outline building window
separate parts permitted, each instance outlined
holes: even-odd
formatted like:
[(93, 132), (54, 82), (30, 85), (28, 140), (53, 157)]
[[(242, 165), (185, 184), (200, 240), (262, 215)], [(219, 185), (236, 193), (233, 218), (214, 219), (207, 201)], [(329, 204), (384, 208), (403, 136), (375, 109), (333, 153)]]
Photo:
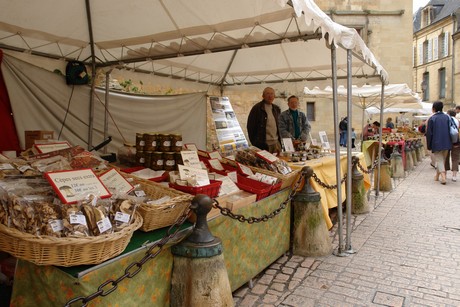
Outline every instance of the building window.
[(424, 73), (423, 76), (422, 87), (423, 97), (423, 101), (429, 101), (429, 73)]
[(438, 72), (439, 82), (439, 97), (440, 99), (445, 98), (446, 90), (446, 72), (445, 68), (441, 68)]
[(423, 43), (419, 43), (418, 48), (418, 65), (422, 65), (424, 62), (424, 58), (423, 47), (424, 47)]
[(422, 26), (425, 27), (431, 24), (431, 12), (430, 7), (426, 7), (422, 12)]
[(428, 54), (429, 56), (429, 42), (428, 40), (423, 43), (423, 63), (428, 63), (429, 59)]
[(433, 40), (433, 60), (438, 60), (439, 56), (439, 41), (438, 37), (435, 37)]
[(448, 32), (444, 32), (440, 37), (440, 57), (447, 57), (449, 53), (449, 34)]
[(306, 108), (307, 112), (307, 117), (308, 121), (315, 121), (315, 102), (307, 102)]

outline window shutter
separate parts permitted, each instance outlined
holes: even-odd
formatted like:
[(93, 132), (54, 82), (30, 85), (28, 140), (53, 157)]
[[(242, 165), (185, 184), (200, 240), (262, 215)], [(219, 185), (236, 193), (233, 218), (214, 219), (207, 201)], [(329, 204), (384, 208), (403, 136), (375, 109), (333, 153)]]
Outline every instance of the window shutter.
[(439, 42), (438, 37), (435, 37), (433, 40), (433, 60), (438, 60), (439, 53), (438, 48), (439, 47), (438, 44)]
[(418, 48), (418, 63), (419, 65), (423, 64), (423, 43), (419, 43)]
[(428, 43), (427, 52), (428, 50), (427, 57), (427, 61), (430, 62), (431, 62), (433, 58), (432, 53), (433, 53), (432, 44), (433, 41), (431, 39), (427, 41), (429, 42)]
[(445, 32), (444, 35), (443, 48), (444, 48), (443, 52), (444, 51), (443, 57), (447, 57), (449, 53), (448, 51), (449, 45), (449, 32)]

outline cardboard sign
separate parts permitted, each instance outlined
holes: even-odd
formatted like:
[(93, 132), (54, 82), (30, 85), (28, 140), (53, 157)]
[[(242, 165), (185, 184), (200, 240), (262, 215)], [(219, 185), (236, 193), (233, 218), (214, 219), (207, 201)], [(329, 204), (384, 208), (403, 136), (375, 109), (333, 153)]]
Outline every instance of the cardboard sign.
[(209, 152), (209, 158), (214, 159), (216, 159), (221, 160), (222, 158), (222, 157), (218, 151), (212, 151), (214, 152)]
[(180, 179), (185, 180), (189, 180), (196, 181), (197, 186), (202, 186), (211, 184), (210, 183), (210, 182), (207, 171), (202, 169), (196, 168), (180, 165), (178, 165), (179, 169), (179, 171)]
[(187, 143), (189, 144), (184, 144), (184, 147), (188, 150), (195, 151), (197, 152), (198, 150), (195, 144), (191, 143)]
[(71, 145), (67, 142), (56, 142), (52, 143), (40, 144), (35, 144), (33, 145), (34, 147), (38, 152), (39, 153), (47, 153), (59, 150), (71, 148)]
[(295, 152), (295, 149), (291, 138), (283, 138), (282, 140), (284, 147), (285, 151), (288, 152)]
[(278, 160), (278, 158), (269, 152), (265, 150), (262, 150), (257, 152), (256, 151), (255, 155), (261, 158), (267, 162), (269, 163), (273, 163)]
[(253, 171), (248, 167), (242, 164), (238, 163), (237, 164), (237, 168), (241, 174), (248, 176), (250, 176), (254, 175)]
[(83, 170), (62, 171), (45, 173), (45, 177), (50, 183), (57, 194), (63, 203), (70, 204), (75, 203), (80, 200), (83, 200), (87, 195), (92, 194), (96, 195), (101, 198), (106, 198), (111, 196), (111, 194), (100, 180), (91, 169), (81, 169)]
[(208, 162), (213, 169), (221, 171), (224, 171), (224, 168), (221, 163), (218, 159), (211, 159), (209, 160), (208, 161)]
[(330, 145), (328, 141), (327, 135), (325, 131), (319, 131), (319, 135), (323, 149), (330, 149)]
[(181, 155), (184, 167), (185, 166), (187, 166), (196, 168), (200, 168), (202, 167), (197, 153), (196, 151), (186, 150), (188, 151), (181, 151)]
[(117, 193), (123, 194), (127, 194), (133, 190), (134, 188), (116, 169), (112, 168), (112, 169), (106, 172), (99, 176), (99, 178), (102, 182), (112, 194)]

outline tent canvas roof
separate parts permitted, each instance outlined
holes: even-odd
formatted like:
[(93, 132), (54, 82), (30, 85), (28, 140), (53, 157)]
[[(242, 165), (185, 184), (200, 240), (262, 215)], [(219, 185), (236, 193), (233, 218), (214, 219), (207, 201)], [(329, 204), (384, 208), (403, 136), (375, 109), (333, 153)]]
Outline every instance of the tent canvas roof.
[[(173, 1), (155, 0), (138, 0), (128, 6), (126, 2), (109, 0), (87, 1), (61, 0), (48, 0), (36, 1), (18, 0), (14, 1), (0, 1), (0, 48), (17, 50), (55, 58), (77, 59), (100, 66), (119, 67), (223, 86), (255, 83), (327, 79), (331, 77), (330, 52), (324, 52), (324, 46), (332, 42), (342, 47), (337, 50), (338, 78), (347, 77), (346, 64), (347, 57), (344, 48), (353, 50), (352, 75), (364, 77), (380, 76), (386, 82), (387, 74), (355, 30), (336, 24), (310, 0), (292, 0), (292, 6), (286, 4), (289, 0), (177, 0)], [(326, 35), (328, 40), (319, 40)]]
[[(423, 109), (419, 95), (410, 89), (407, 84), (389, 84), (384, 87), (383, 97), (384, 95), (384, 109), (389, 108), (398, 108)], [(353, 104), (354, 104), (362, 109), (366, 109), (370, 107), (374, 107), (380, 109), (382, 90), (381, 85), (364, 85), (360, 87), (354, 85), (351, 90), (352, 100)], [(333, 89), (329, 86), (323, 89), (316, 87), (312, 89), (305, 87), (304, 94), (311, 97), (324, 98), (332, 98)], [(342, 100), (347, 97), (347, 88), (343, 86), (338, 86), (337, 93), (338, 97), (342, 97)]]

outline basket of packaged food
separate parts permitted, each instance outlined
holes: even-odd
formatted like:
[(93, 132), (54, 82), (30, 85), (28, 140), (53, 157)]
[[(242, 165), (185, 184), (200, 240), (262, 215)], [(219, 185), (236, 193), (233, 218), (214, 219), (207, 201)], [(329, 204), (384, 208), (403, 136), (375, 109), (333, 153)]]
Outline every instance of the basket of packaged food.
[(138, 211), (141, 215), (143, 219), (143, 226), (139, 229), (146, 232), (172, 225), (184, 212), (188, 208), (193, 196), (174, 189), (169, 188), (159, 183), (136, 177), (126, 173), (122, 173), (135, 188), (133, 192), (142, 197), (145, 193), (145, 200), (140, 204)]
[(16, 257), (41, 265), (71, 266), (97, 264), (121, 254), (128, 244), (134, 231), (140, 228), (142, 224), (142, 217), (136, 211), (137, 204), (127, 199), (89, 199), (73, 204), (63, 204), (59, 202), (48, 188), (37, 181), (24, 183), (19, 182), (2, 184), (0, 191), (0, 249)]
[[(300, 173), (300, 170), (293, 170), (287, 174), (283, 174), (266, 169), (250, 165), (244, 164), (252, 170), (252, 172), (265, 174), (270, 176), (278, 178), (280, 182), (280, 189), (283, 189), (287, 187), (291, 187), (296, 181), (299, 177)], [(234, 160), (226, 158), (224, 158), (220, 161), (224, 164), (231, 165), (229, 166), (237, 167), (238, 163), (241, 163)]]
[(237, 180), (236, 184), (240, 189), (257, 195), (256, 199), (257, 201), (262, 199), (279, 191), (281, 187), (281, 181), (274, 184), (270, 184), (255, 180), (255, 179), (251, 178), (238, 174), (237, 176)]
[(218, 196), (222, 183), (223, 182), (218, 180), (214, 180), (210, 179), (210, 184), (202, 186), (188, 186), (170, 182), (169, 185), (171, 188), (185, 192), (194, 195), (199, 194), (203, 194), (207, 195), (212, 198), (214, 198)]

